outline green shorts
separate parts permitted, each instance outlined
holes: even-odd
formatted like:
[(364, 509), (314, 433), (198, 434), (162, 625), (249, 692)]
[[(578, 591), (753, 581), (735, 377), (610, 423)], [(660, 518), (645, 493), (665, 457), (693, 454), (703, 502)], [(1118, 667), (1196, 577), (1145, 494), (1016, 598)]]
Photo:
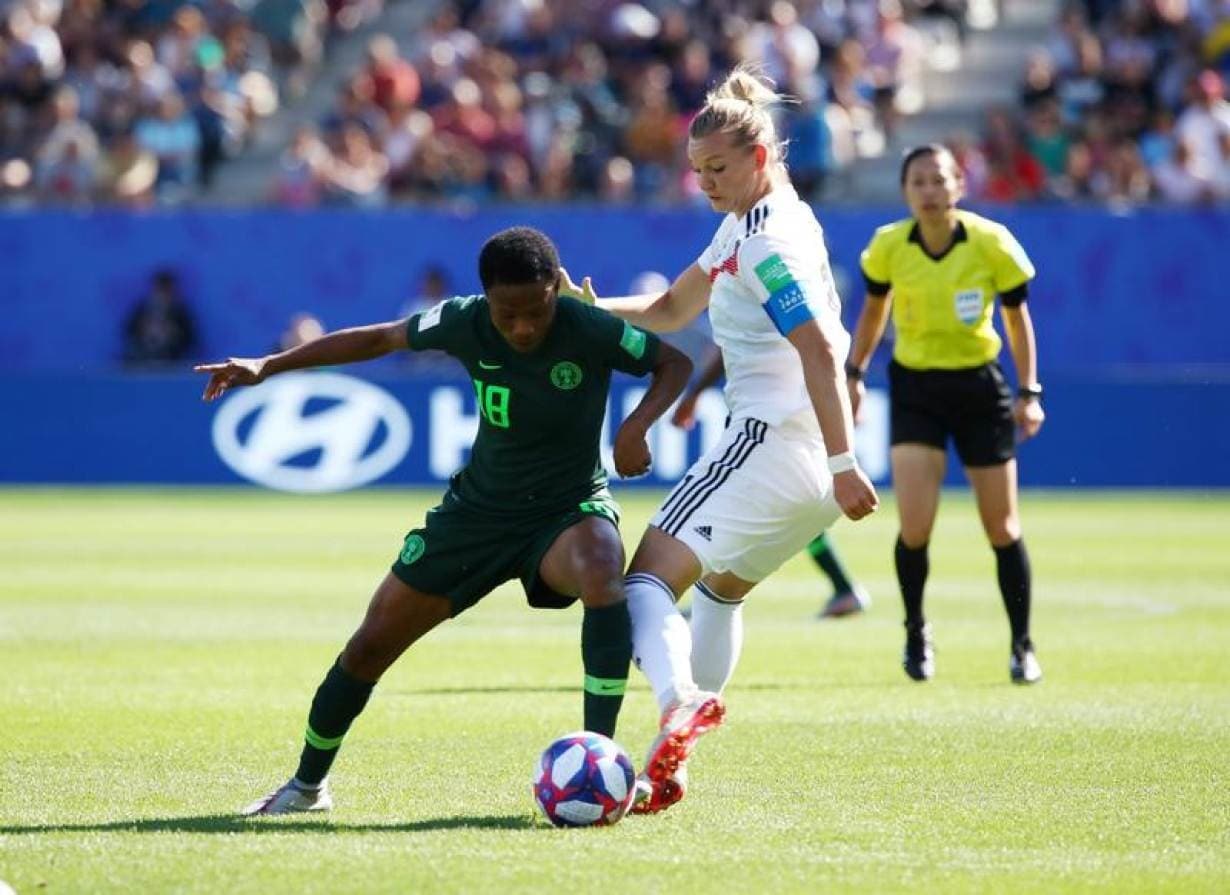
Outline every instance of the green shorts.
[(519, 577), (530, 605), (539, 608), (566, 608), (578, 598), (559, 594), (538, 578), (541, 559), (559, 535), (588, 516), (600, 516), (618, 527), (620, 506), (608, 495), (597, 495), (555, 515), (528, 517), (496, 517), (470, 510), (449, 492), (442, 503), (428, 512), (424, 526), (407, 533), (401, 552), (390, 569), (402, 582), (424, 593), (448, 597), (456, 617), (505, 582)]

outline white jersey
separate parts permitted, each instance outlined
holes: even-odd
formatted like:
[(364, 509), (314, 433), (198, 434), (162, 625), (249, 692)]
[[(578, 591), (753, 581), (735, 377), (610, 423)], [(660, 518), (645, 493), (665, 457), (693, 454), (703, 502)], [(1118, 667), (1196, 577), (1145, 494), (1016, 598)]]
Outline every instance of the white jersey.
[(778, 185), (742, 217), (728, 214), (697, 263), (711, 280), (710, 319), (715, 340), (721, 350), (726, 370), (725, 396), (733, 419), (754, 418), (775, 426), (793, 418), (819, 431), (811, 402), (805, 386), (801, 360), (785, 335), (800, 323), (815, 318), (834, 349), (838, 365), (844, 363), (851, 340), (840, 320), (840, 301), (835, 288), (821, 229), (810, 207), (799, 199), (791, 185)]

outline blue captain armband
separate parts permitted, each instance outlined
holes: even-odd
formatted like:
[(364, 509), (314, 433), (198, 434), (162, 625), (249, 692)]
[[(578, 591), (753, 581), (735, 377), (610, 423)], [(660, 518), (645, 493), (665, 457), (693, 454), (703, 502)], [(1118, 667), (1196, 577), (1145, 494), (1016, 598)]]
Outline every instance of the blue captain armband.
[(790, 280), (771, 293), (763, 306), (780, 334), (785, 336), (800, 324), (815, 319), (815, 315), (801, 286), (796, 280)]

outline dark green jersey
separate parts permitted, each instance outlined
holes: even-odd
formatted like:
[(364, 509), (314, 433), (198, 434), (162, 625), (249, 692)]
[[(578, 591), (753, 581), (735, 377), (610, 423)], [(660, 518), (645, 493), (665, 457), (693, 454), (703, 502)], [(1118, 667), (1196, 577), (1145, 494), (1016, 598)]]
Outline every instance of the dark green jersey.
[(531, 353), (519, 353), (508, 345), (492, 324), (485, 296), (452, 298), (408, 319), (408, 340), (411, 350), (439, 349), (461, 360), (473, 382), (481, 420), (469, 461), (451, 481), (451, 491), (466, 504), (486, 512), (514, 514), (558, 512), (606, 490), (607, 480), (600, 456), (600, 438), (613, 368), (641, 376), (651, 371), (657, 359), (659, 340), (602, 310), (565, 297), (558, 299), (556, 314), (546, 340)]

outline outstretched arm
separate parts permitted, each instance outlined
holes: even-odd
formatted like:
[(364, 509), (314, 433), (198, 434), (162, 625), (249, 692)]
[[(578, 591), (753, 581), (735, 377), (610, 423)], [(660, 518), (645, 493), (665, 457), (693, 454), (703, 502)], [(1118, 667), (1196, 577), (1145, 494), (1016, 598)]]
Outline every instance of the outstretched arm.
[(683, 353), (663, 342), (659, 344), (657, 360), (652, 371), (650, 386), (643, 398), (621, 425), (616, 435), (613, 452), (617, 472), (624, 477), (641, 475), (649, 471), (652, 459), (647, 440), (647, 431), (665, 412), (681, 393), (692, 371), (692, 363)]
[(215, 401), (232, 387), (255, 385), (276, 374), (306, 368), (337, 365), (373, 359), (408, 347), (405, 320), (340, 330), (282, 352), (259, 358), (229, 358), (224, 362), (196, 365), (193, 370), (211, 375), (203, 393), (203, 401)]
[(593, 304), (641, 328), (656, 332), (671, 332), (681, 329), (693, 320), (708, 304), (711, 285), (708, 276), (694, 263), (674, 281), (666, 292), (614, 298), (598, 298), (594, 292), (591, 279), (586, 276), (579, 286), (572, 281), (566, 270), (561, 268), (560, 294)]

